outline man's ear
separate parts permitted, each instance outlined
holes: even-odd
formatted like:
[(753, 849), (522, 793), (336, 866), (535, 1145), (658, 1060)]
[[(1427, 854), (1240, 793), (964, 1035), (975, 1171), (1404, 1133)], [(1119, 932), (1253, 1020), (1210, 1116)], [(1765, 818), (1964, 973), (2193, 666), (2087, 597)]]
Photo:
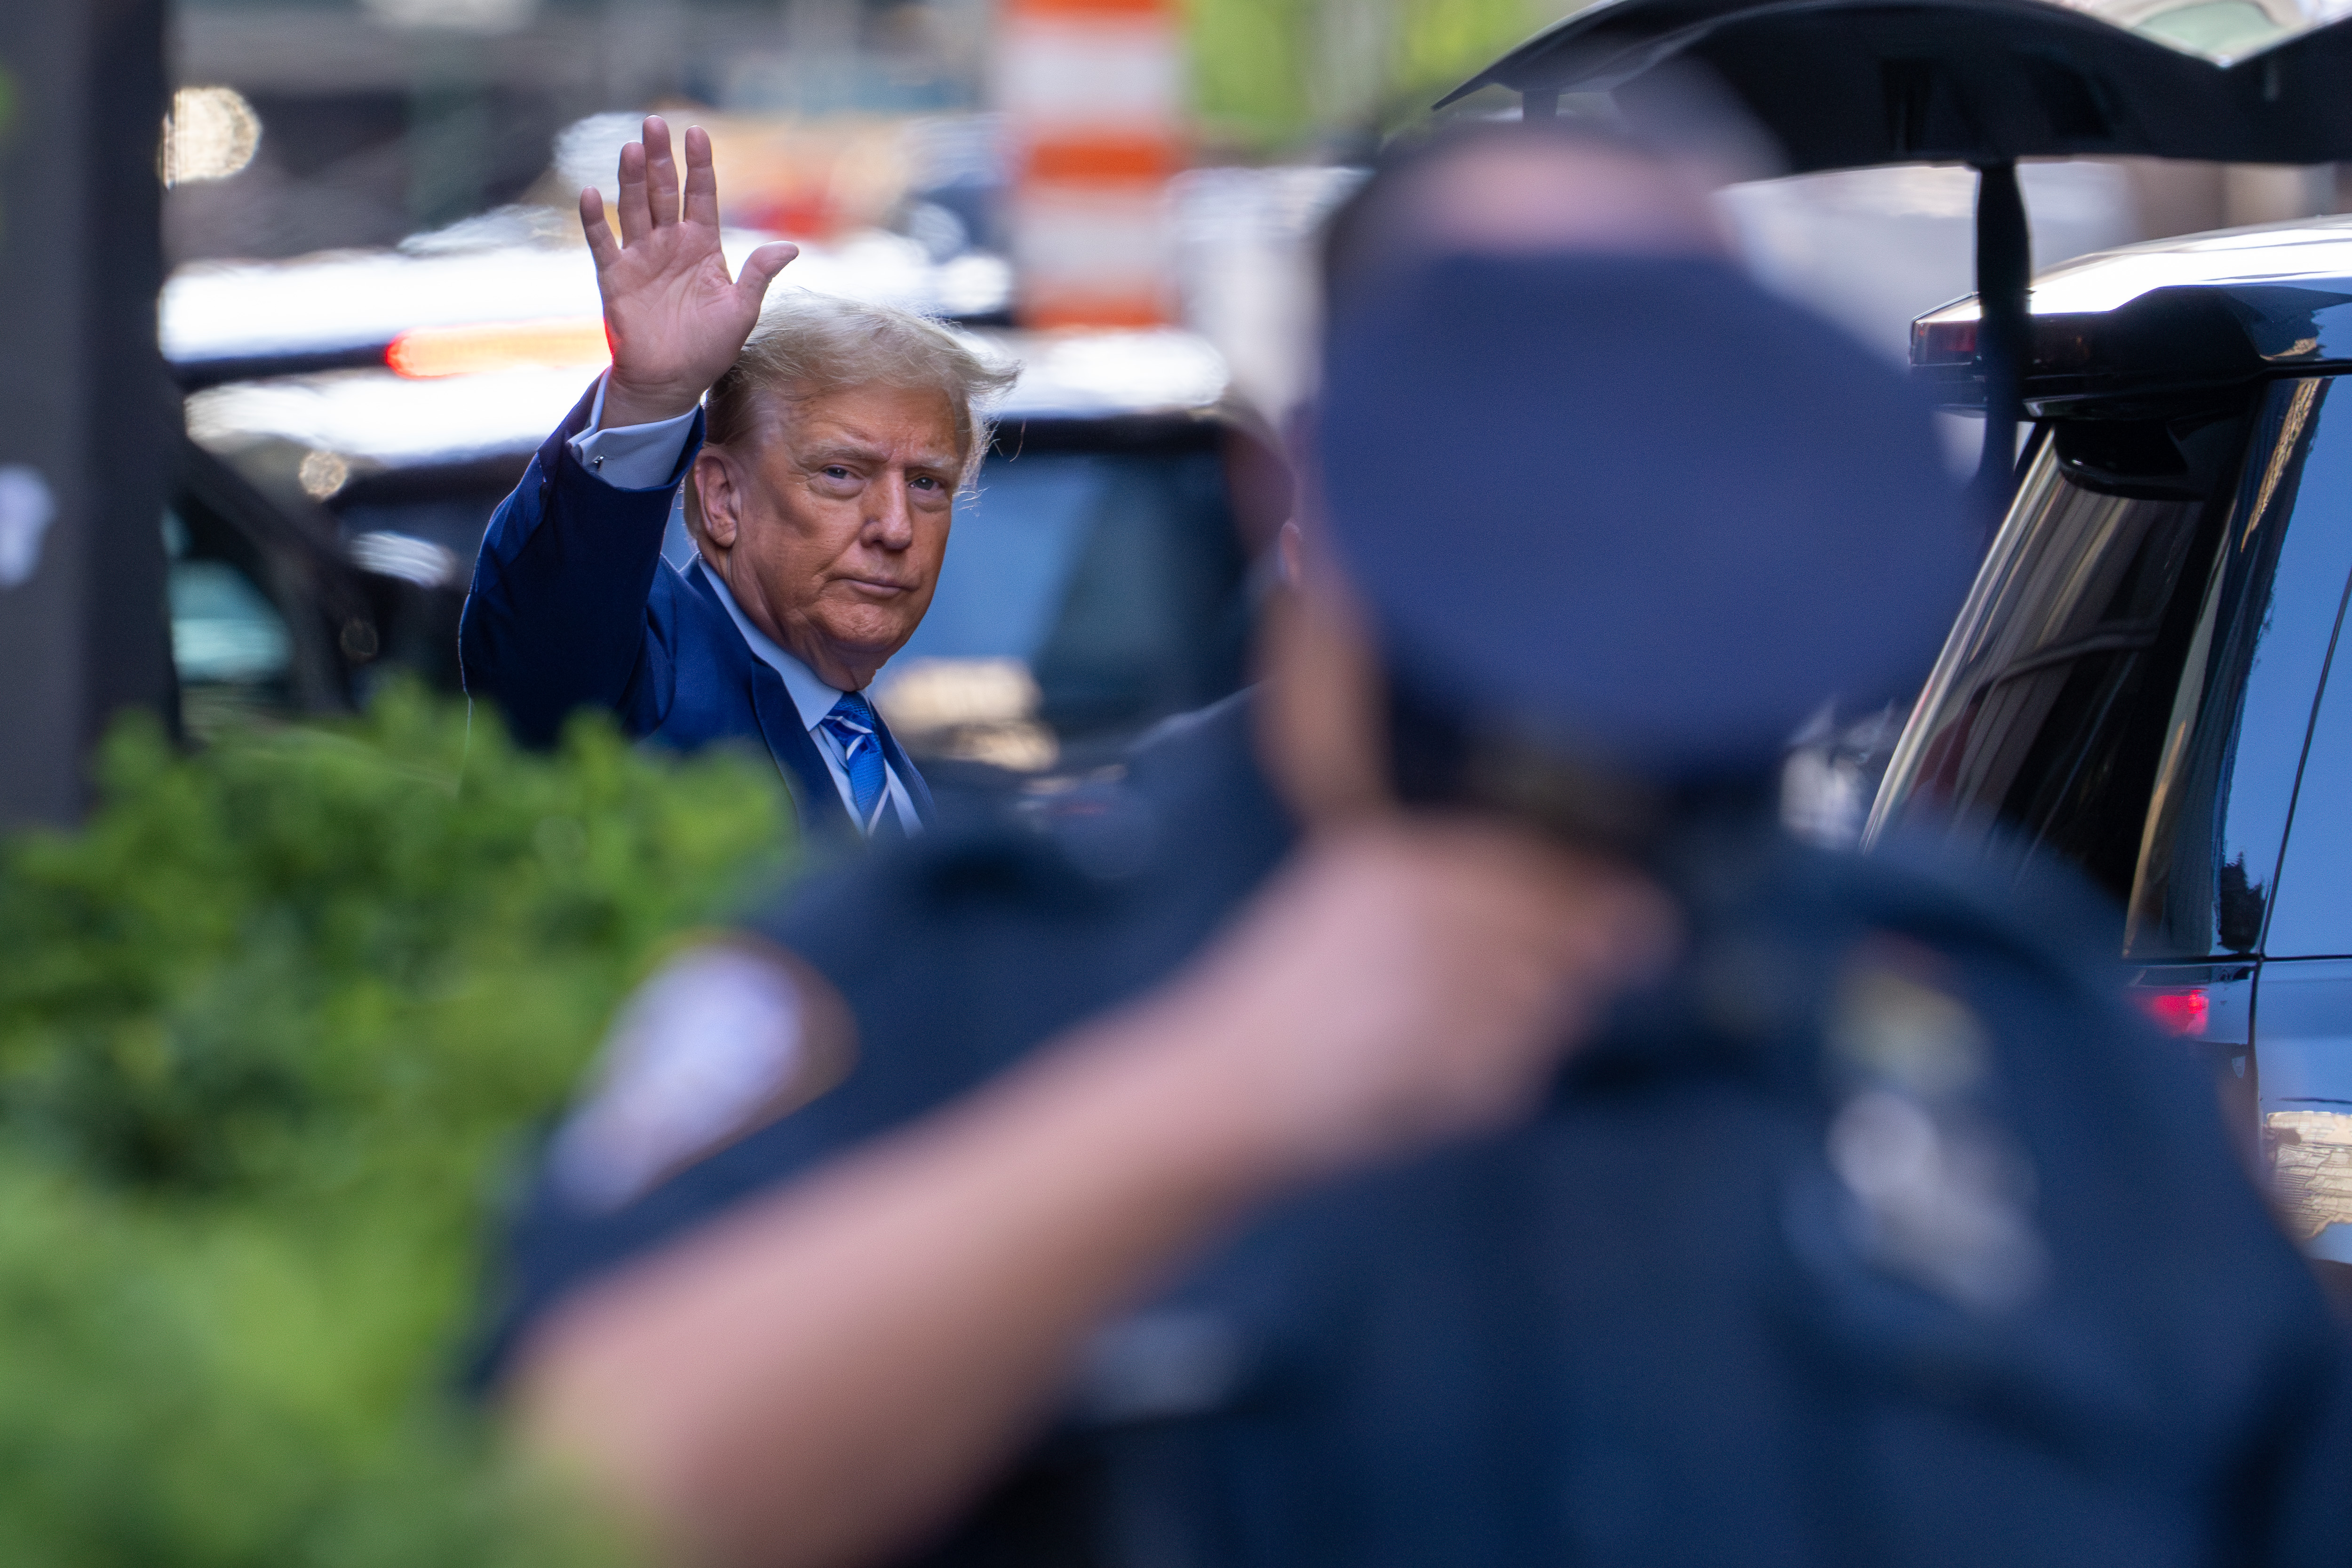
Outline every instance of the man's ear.
[(700, 538), (721, 552), (732, 549), (740, 533), (741, 492), (730, 457), (725, 450), (707, 444), (698, 452), (688, 478), (688, 513)]

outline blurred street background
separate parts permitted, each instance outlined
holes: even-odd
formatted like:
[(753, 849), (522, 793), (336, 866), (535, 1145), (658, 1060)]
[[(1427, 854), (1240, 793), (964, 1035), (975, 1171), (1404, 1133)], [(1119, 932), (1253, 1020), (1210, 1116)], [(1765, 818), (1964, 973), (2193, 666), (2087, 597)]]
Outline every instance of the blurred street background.
[[(202, 120), (165, 205), (165, 241), (173, 266), (393, 247), (509, 207), (562, 232), (581, 184), (604, 177), (640, 112), (656, 107), (713, 123), (732, 222), (824, 240), (886, 227), (940, 255), (1009, 248), (1007, 110), (1044, 74), (1045, 97), (1082, 92), (1085, 83), (1054, 82), (1055, 58), (1024, 71), (1018, 34), (991, 0), (179, 0), (171, 70)], [(1293, 309), (1295, 248), (1332, 192), (1332, 176), (1505, 47), (1576, 8), (1549, 0), (1193, 0), (1168, 16), (1182, 172), (1175, 181), (1182, 316), (1216, 343), (1253, 396), (1277, 405), (1297, 386), (1286, 333), (1265, 330)], [(1896, 353), (1911, 317), (1967, 289), (1972, 175), (1965, 169), (1907, 168), (1740, 184), (1725, 200), (1765, 271)], [(2336, 171), (2075, 162), (2027, 174), (2037, 266), (2135, 239), (2336, 209)]]
[[(1032, 771), (1103, 756), (1153, 721), (1231, 689), (1268, 517), (1234, 444), (1264, 446), (1305, 395), (1316, 315), (1309, 238), (1384, 138), (1429, 121), (1429, 104), (1504, 49), (1572, 9), (1550, 0), (120, 0), (76, 23), (106, 60), (87, 79), (91, 114), (134, 100), (130, 64), (145, 49), (157, 79), (159, 215), (134, 116), (115, 113), (104, 179), (40, 156), (35, 95), (18, 88), (16, 214), (38, 210), (37, 177), (107, 193), (79, 262), (15, 230), (16, 264), (67, 291), (47, 305), (18, 284), (20, 332), (89, 321), (73, 290), (105, 299), (106, 331), (145, 353), (148, 292), (167, 395), (154, 405), (36, 374), (15, 388), (26, 428), (96, 396), (82, 435), (105, 432), (89, 500), (37, 462), (0, 476), (0, 569), (22, 614), (0, 624), (0, 656), (25, 661), (105, 624), (87, 671), (43, 685), (18, 728), (63, 739), (0, 764), (0, 817), (68, 820), (85, 799), (79, 754), (124, 700), (175, 713), (200, 735), (228, 716), (362, 706), (388, 677), (455, 689), (455, 617), (488, 513), (604, 359), (598, 301), (575, 208), (651, 110), (711, 130), (731, 253), (784, 236), (804, 248), (782, 284), (908, 305), (948, 319), (1025, 371), (939, 605), (877, 694), (927, 754)], [(1913, 318), (1971, 289), (1973, 171), (1924, 163), (1777, 179), (1760, 141), (1722, 135), (1723, 212), (1760, 275), (1899, 361)], [(2337, 210), (2337, 170), (2080, 159), (2023, 168), (2035, 267), (2143, 238)], [(2221, 51), (2308, 21), (2298, 0), (2154, 6), (2184, 44)], [(22, 353), (127, 376), (124, 349), (26, 341)], [(168, 579), (169, 654), (121, 608), (83, 616), (100, 598), (145, 604)], [(1514, 95), (1488, 88), (1448, 113), (1514, 116)], [(172, 491), (159, 552), (140, 523), (159, 481)], [(1956, 469), (1975, 459), (1976, 425), (1947, 416)], [(93, 505), (115, 521), (80, 536), (69, 522)], [(131, 407), (162, 422), (152, 439), (128, 435)], [(2101, 5), (2130, 22), (2147, 4)]]

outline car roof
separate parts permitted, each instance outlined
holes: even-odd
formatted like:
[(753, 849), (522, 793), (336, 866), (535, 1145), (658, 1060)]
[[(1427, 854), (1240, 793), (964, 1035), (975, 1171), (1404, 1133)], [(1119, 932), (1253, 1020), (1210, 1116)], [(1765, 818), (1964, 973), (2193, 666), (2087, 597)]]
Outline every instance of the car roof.
[[(2298, 219), (2144, 242), (2075, 258), (2035, 278), (2029, 294), (2034, 342), (2027, 395), (2048, 414), (2070, 397), (2095, 401), (2166, 384), (2217, 386), (2276, 373), (2294, 374), (2352, 368), (2352, 215)], [(1963, 405), (1982, 396), (1966, 353), (1979, 304), (1973, 294), (1921, 316), (1913, 326), (1913, 356), (1921, 377)]]
[[(525, 367), (420, 379), (402, 376), (382, 366), (258, 379), (214, 386), (191, 395), (186, 405), (190, 435), (216, 451), (273, 437), (375, 468), (446, 467), (536, 449), (579, 398), (597, 372), (594, 364)], [(960, 334), (985, 361), (1019, 363), (1022, 377), (993, 410), (1000, 423), (1051, 421), (1061, 425), (1207, 418), (1218, 408), (1228, 385), (1227, 367), (1205, 339), (1177, 330), (1051, 332), (965, 330)]]
[[(2035, 315), (2112, 311), (2160, 289), (2202, 288), (2246, 299), (2273, 296), (2279, 284), (2323, 291), (2352, 288), (2352, 214), (2294, 219), (2152, 240), (2082, 256), (2039, 274), (2032, 284), (2031, 302)], [(1974, 295), (1930, 314), (1939, 319), (1973, 306)]]
[(1682, 61), (1702, 66), (1780, 144), (1790, 173), (1922, 161), (2000, 162), (2022, 157), (2134, 154), (2220, 161), (2311, 163), (2352, 158), (2352, 96), (2340, 89), (2352, 60), (2352, 22), (2311, 16), (2296, 0), (2099, 0), (2071, 6), (2037, 0), (1606, 0), (1537, 34), (1439, 100), (1441, 108), (1490, 84), (1527, 94), (1606, 93), (1630, 120), (1689, 103), (1666, 68)]

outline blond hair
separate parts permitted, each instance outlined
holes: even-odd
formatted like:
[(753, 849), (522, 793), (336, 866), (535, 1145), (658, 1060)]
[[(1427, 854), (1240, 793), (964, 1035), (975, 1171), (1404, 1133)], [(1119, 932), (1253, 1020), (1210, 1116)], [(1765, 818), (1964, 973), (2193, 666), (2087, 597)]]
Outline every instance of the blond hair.
[(764, 401), (789, 402), (856, 386), (877, 384), (940, 394), (951, 407), (962, 485), (971, 483), (993, 433), (989, 405), (1017, 380), (1018, 366), (991, 366), (940, 321), (900, 309), (793, 289), (771, 301), (734, 364), (715, 383), (706, 400), (707, 439), (726, 446), (758, 439)]

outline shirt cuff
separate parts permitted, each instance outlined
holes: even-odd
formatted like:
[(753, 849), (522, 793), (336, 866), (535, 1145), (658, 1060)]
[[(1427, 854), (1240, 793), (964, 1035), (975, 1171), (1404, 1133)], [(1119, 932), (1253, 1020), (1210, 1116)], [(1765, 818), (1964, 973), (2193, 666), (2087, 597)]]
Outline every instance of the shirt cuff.
[(567, 442), (578, 463), (604, 482), (620, 489), (639, 489), (657, 488), (668, 479), (683, 452), (695, 415), (694, 410), (665, 421), (608, 429), (601, 427), (606, 384), (600, 378), (588, 429)]

